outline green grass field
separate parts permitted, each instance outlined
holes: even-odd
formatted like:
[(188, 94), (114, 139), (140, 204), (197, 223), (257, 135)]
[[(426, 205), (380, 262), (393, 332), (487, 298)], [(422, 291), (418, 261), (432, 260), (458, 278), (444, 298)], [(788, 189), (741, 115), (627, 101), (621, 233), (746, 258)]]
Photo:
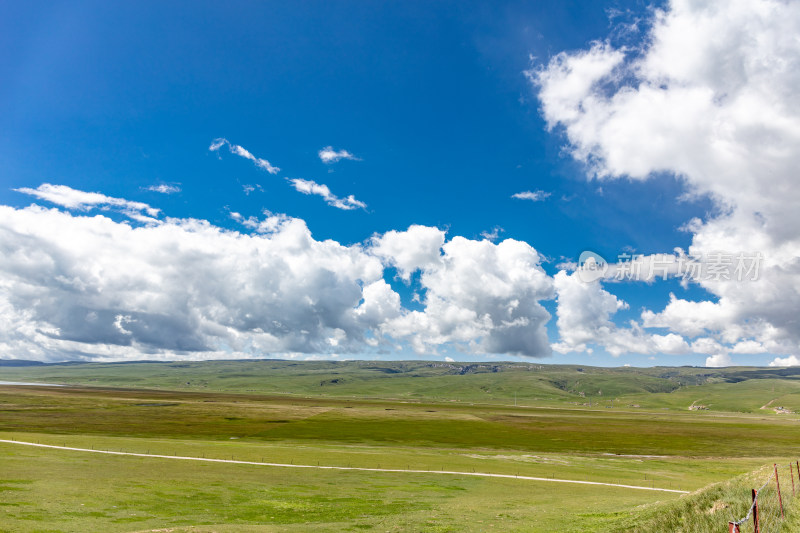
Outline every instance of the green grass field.
[[(422, 470), (432, 473), (339, 471), (180, 461), (147, 457), (112, 456), (0, 443), (0, 531), (148, 531), (171, 527), (178, 531), (659, 531), (652, 518), (664, 512), (683, 517), (678, 529), (692, 532), (689, 516), (724, 497), (710, 488), (693, 496), (610, 487), (438, 474), (434, 471), (478, 472), (589, 481), (695, 491), (740, 476), (772, 462), (785, 463), (799, 455), (800, 418), (792, 413), (777, 413), (774, 408), (800, 406), (800, 381), (792, 369), (619, 369), (498, 363), (476, 365), (417, 362), (296, 363), (273, 360), (193, 363), (77, 364), (0, 368), (0, 380), (60, 383), (69, 387), (0, 386), (0, 439), (128, 452), (310, 465)], [(732, 503), (740, 491), (745, 505), (749, 492), (742, 479), (722, 492)], [(705, 514), (705, 521), (725, 529), (727, 519)]]
[[(725, 368), (719, 369), (688, 367), (606, 368), (504, 362), (467, 364), (420, 361), (379, 362), (371, 361), (345, 361), (299, 362), (271, 360), (241, 361), (56, 364), (36, 366), (0, 366), (1, 379), (12, 381), (22, 380), (100, 386), (177, 390), (346, 397), (347, 396), (473, 402), (513, 402), (515, 395), (519, 401), (599, 403), (608, 404), (612, 400), (650, 398), (657, 407), (687, 408), (700, 392), (701, 398), (711, 403), (720, 401), (719, 410), (756, 410), (763, 405), (757, 391), (776, 393), (800, 406), (800, 368)], [(740, 383), (756, 387), (754, 398), (740, 398), (737, 389), (729, 387)]]

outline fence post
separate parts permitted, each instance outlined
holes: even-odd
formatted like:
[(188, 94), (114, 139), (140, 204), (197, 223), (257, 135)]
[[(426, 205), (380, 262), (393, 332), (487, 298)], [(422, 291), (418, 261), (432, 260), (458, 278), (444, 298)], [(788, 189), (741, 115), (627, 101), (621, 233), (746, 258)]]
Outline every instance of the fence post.
[(729, 522), (729, 533), (740, 533), (740, 530), (739, 525), (734, 522)]
[(784, 512), (783, 507), (779, 481), (778, 476), (777, 464), (774, 464), (774, 467), (776, 483), (779, 501), (781, 512), (781, 518), (784, 518)]
[[(792, 485), (792, 492), (793, 498), (795, 495), (795, 490), (794, 477), (793, 468), (791, 462), (789, 464), (790, 470), (790, 474)], [(800, 480), (800, 479), (798, 480), (799, 482)]]
[(758, 492), (756, 489), (752, 489), (753, 511), (754, 533), (760, 533), (759, 524), (759, 517), (757, 496)]

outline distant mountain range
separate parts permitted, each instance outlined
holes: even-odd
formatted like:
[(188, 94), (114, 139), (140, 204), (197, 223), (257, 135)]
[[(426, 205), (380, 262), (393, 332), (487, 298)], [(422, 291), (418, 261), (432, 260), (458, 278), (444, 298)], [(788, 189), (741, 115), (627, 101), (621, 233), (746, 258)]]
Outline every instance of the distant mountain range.
[(0, 359), (0, 367), (12, 367), (35, 366), (39, 366), (47, 364), (42, 362), (37, 361), (23, 360), (12, 360)]

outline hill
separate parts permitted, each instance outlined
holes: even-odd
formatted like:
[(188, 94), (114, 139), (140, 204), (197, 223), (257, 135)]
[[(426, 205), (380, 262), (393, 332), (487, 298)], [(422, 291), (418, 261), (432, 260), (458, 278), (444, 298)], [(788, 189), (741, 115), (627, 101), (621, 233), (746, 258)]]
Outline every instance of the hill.
[(715, 369), (694, 367), (610, 368), (573, 365), (549, 365), (521, 362), (460, 363), (429, 361), (305, 361), (261, 360), (182, 362), (78, 363), (44, 364), (17, 366), (1, 365), (0, 379), (89, 386), (219, 392), (244, 392), (257, 394), (372, 398), (490, 403), (522, 403), (545, 405), (642, 409), (664, 409), (748, 412), (784, 412), (800, 410), (800, 368), (769, 368), (739, 367)]

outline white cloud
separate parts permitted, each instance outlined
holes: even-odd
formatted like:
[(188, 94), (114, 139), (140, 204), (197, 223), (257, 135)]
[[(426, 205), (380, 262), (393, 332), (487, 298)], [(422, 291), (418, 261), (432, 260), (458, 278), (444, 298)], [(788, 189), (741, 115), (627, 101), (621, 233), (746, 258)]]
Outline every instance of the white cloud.
[(382, 259), (388, 265), (396, 268), (401, 278), (407, 282), (416, 270), (430, 270), (442, 265), (441, 249), (445, 241), (445, 232), (437, 228), (417, 225), (413, 225), (404, 231), (398, 231), (392, 230), (371, 239), (371, 253)]
[(764, 353), (768, 350), (763, 344), (753, 340), (747, 340), (736, 343), (731, 350), (731, 353), (740, 354), (755, 354)]
[(257, 191), (261, 192), (265, 192), (264, 191), (263, 187), (259, 184), (246, 184), (242, 185), (244, 191), (246, 195), (250, 196), (250, 193)]
[(617, 326), (612, 319), (613, 315), (621, 310), (628, 309), (628, 304), (602, 288), (601, 280), (587, 282), (582, 280), (578, 272), (574, 272), (570, 274), (562, 270), (555, 275), (554, 282), (557, 293), (557, 323), (560, 339), (552, 348), (560, 353), (579, 352), (590, 352), (589, 343), (603, 346), (613, 357), (628, 353), (649, 354), (653, 353), (668, 354), (683, 354), (691, 352), (690, 346), (682, 336), (672, 333), (664, 335), (649, 334), (636, 322), (632, 321), (625, 327)]
[(769, 363), (769, 367), (779, 367), (800, 366), (800, 359), (796, 356), (790, 356), (785, 358), (776, 357), (773, 361)]
[(455, 362), (455, 360), (453, 358), (449, 357), (445, 357), (445, 361), (448, 362)]
[(0, 205), (0, 312), (0, 352), (13, 356), (20, 354), (40, 359), (56, 359), (76, 353), (91, 357), (144, 357), (151, 353), (176, 356), (208, 353), (258, 354), (280, 352), (327, 353), (335, 346), (337, 352), (359, 350), (369, 329), (378, 327), (385, 318), (397, 315), (398, 296), (383, 284), (381, 262), (357, 247), (347, 247), (333, 241), (315, 241), (303, 221), (282, 216), (262, 225), (263, 234), (251, 235), (223, 230), (204, 221), (170, 219), (158, 226), (132, 227), (101, 216), (85, 217), (34, 206), (18, 210)]
[[(384, 333), (398, 339), (407, 339), (418, 353), (425, 353), (444, 343), (457, 343), (465, 350), (477, 353), (503, 353), (538, 357), (549, 355), (550, 351), (545, 325), (550, 316), (538, 301), (553, 297), (552, 281), (541, 268), (539, 254), (526, 243), (509, 239), (496, 244), (486, 240), (477, 241), (456, 237), (441, 246), (441, 252), (433, 250), (434, 242), (440, 242), (442, 234), (412, 226), (407, 233), (393, 232), (386, 241), (377, 239), (376, 251), (389, 265), (397, 266), (402, 276), (406, 276), (416, 268), (421, 268), (420, 284), (425, 292), (422, 311), (405, 311), (401, 316), (387, 321), (381, 328)], [(409, 253), (391, 253), (392, 249), (404, 249), (404, 242), (412, 242)]]
[(483, 231), (480, 233), (481, 237), (490, 241), (496, 241), (501, 233), (505, 231), (502, 227), (496, 226), (490, 231)]
[(180, 192), (181, 188), (177, 185), (165, 184), (161, 184), (157, 185), (152, 185), (144, 189), (151, 192), (156, 192), (164, 194), (172, 194)]
[(684, 338), (679, 335), (672, 333), (664, 335), (653, 335), (649, 338), (652, 340), (655, 352), (666, 354), (685, 354), (690, 352), (690, 347)]
[(587, 343), (609, 343), (616, 330), (616, 328), (610, 319), (617, 311), (626, 308), (627, 304), (603, 289), (599, 282), (584, 282), (575, 274), (559, 271), (554, 278), (554, 284), (557, 295), (557, 324), (560, 336), (560, 342), (556, 348), (560, 352), (576, 351), (581, 352), (587, 349)]
[(727, 367), (733, 365), (731, 358), (727, 353), (721, 353), (706, 358), (705, 367)]
[(292, 186), (299, 192), (309, 195), (317, 195), (322, 197), (329, 205), (343, 210), (366, 209), (367, 205), (365, 203), (358, 200), (352, 195), (342, 198), (332, 194), (328, 186), (323, 184), (319, 184), (312, 180), (307, 180), (296, 178), (294, 179), (288, 179)]
[(539, 190), (534, 191), (526, 191), (513, 194), (512, 197), (513, 198), (533, 201), (536, 202), (543, 201), (549, 197), (552, 193)]
[[(646, 180), (669, 172), (683, 180), (689, 196), (708, 195), (718, 210), (705, 221), (693, 220), (685, 227), (694, 234), (689, 254), (697, 257), (714, 252), (760, 252), (764, 258), (758, 281), (736, 282), (692, 279), (715, 297), (711, 300), (694, 302), (673, 297), (663, 310), (642, 313), (644, 327), (665, 327), (680, 335), (713, 337), (727, 352), (749, 340), (772, 352), (796, 351), (800, 345), (800, 324), (794, 318), (800, 302), (800, 237), (797, 230), (800, 226), (800, 189), (796, 185), (796, 170), (800, 165), (800, 108), (795, 104), (800, 93), (800, 51), (794, 36), (800, 33), (800, 3), (771, 0), (740, 0), (707, 4), (681, 0), (672, 0), (664, 10), (654, 10), (651, 29), (641, 49), (617, 48), (608, 42), (596, 43), (588, 50), (558, 54), (544, 67), (527, 73), (538, 87), (544, 116), (550, 128), (560, 128), (566, 136), (570, 155), (586, 164), (591, 174), (600, 180), (622, 178)], [(724, 363), (727, 356), (712, 354), (711, 363)]]
[(694, 353), (705, 354), (717, 354), (724, 351), (724, 347), (717, 341), (711, 338), (705, 337), (694, 340), (691, 344), (691, 348)]
[(370, 328), (380, 327), (387, 319), (392, 319), (400, 315), (401, 311), (401, 302), (399, 296), (384, 279), (380, 279), (363, 287), (362, 302), (356, 310), (356, 314), (362, 322)]
[(14, 189), (15, 191), (33, 196), (51, 203), (70, 209), (85, 211), (95, 208), (106, 210), (114, 208), (133, 218), (141, 219), (144, 212), (149, 217), (157, 217), (160, 210), (152, 207), (145, 203), (110, 197), (100, 193), (80, 191), (63, 185), (56, 185), (45, 183), (35, 189), (27, 188)]
[(262, 158), (258, 158), (241, 146), (230, 143), (227, 139), (222, 138), (218, 138), (213, 141), (209, 147), (209, 151), (217, 152), (222, 146), (227, 146), (230, 152), (234, 154), (247, 159), (251, 161), (259, 168), (266, 171), (271, 174), (277, 174), (281, 169), (275, 166), (274, 166), (268, 161)]
[[(347, 354), (406, 341), (421, 352), (454, 343), (477, 353), (497, 353), (542, 356), (550, 353), (544, 326), (549, 316), (538, 300), (552, 297), (552, 280), (541, 270), (539, 254), (525, 243), (509, 240), (496, 244), (456, 237), (446, 242), (440, 229), (415, 226), (404, 232), (391, 232), (348, 247), (332, 240), (315, 241), (303, 220), (266, 212), (264, 218), (246, 217), (234, 211), (229, 215), (253, 233), (226, 230), (202, 220), (165, 218), (160, 224), (135, 226), (100, 215), (88, 216), (34, 205), (20, 209), (0, 205), (0, 353), (7, 357), (47, 360), (82, 359), (103, 360), (244, 357), (272, 354)], [(419, 269), (423, 311), (404, 309), (400, 297), (383, 277), (389, 264), (404, 273)]]
[(353, 160), (361, 160), (348, 151), (343, 149), (341, 150), (334, 150), (332, 146), (327, 146), (318, 151), (318, 156), (323, 163), (329, 164), (337, 162), (342, 159)]
[(677, 298), (674, 294), (670, 293), (670, 301), (662, 312), (656, 313), (646, 309), (642, 314), (642, 319), (644, 327), (666, 327), (679, 334), (691, 337), (699, 336), (708, 330), (719, 330), (732, 320), (730, 316), (726, 316), (720, 306), (710, 301), (695, 302)]
[[(542, 110), (550, 128), (554, 128), (558, 123), (572, 125), (585, 120), (584, 116), (589, 113), (594, 104), (593, 98), (595, 89), (599, 82), (611, 74), (624, 58), (624, 52), (611, 48), (608, 44), (595, 43), (590, 50), (571, 54), (564, 52), (557, 54), (545, 69), (526, 72), (530, 79), (540, 87), (539, 97), (542, 104)], [(576, 139), (580, 139), (581, 127), (575, 127), (573, 135)], [(579, 142), (574, 142), (574, 149), (582, 148)], [(575, 151), (573, 155), (584, 156), (583, 152)]]

